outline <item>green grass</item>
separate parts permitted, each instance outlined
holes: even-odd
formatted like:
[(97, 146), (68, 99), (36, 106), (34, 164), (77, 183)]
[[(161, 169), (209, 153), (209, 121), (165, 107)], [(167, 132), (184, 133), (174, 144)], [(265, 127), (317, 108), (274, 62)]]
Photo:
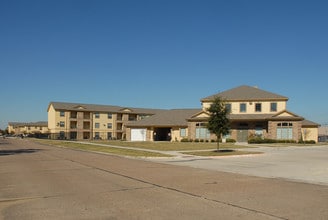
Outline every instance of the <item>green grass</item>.
[[(202, 142), (194, 143), (196, 142), (138, 142), (116, 141), (85, 141), (85, 143), (80, 143), (72, 141), (56, 140), (45, 140), (35, 139), (35, 141), (46, 144), (75, 149), (90, 151), (101, 152), (120, 155), (138, 157), (171, 157), (171, 155), (165, 154), (166, 151), (189, 151), (182, 153), (187, 154), (201, 156), (224, 156), (233, 155), (254, 154), (254, 152), (240, 151), (236, 151), (235, 149), (247, 148), (249, 146), (244, 146), (236, 145), (232, 143), (224, 143), (220, 144), (220, 148), (226, 150), (218, 152), (216, 151), (217, 146), (216, 143)], [(146, 150), (153, 150), (162, 151), (163, 153), (159, 152), (151, 152)], [(92, 145), (92, 143), (97, 144), (102, 144), (107, 146)], [(130, 149), (128, 148), (139, 148), (139, 150)], [(113, 146), (118, 146), (124, 148), (117, 148)], [(129, 147), (125, 149), (124, 147)]]
[[(202, 142), (194, 143), (196, 142), (138, 142), (118, 141), (92, 141), (90, 142), (116, 146), (120, 146), (133, 147), (137, 148), (154, 150), (167, 151), (171, 151), (200, 150), (207, 150), (216, 149), (217, 147), (216, 143)], [(232, 143), (222, 143), (221, 145), (220, 143), (220, 148), (231, 149), (235, 149), (246, 148), (249, 146), (244, 146), (236, 145)]]
[(60, 147), (64, 147), (72, 149), (76, 149), (81, 150), (98, 152), (114, 154), (119, 155), (129, 156), (136, 157), (171, 157), (171, 155), (169, 155), (162, 153), (153, 152), (137, 150), (127, 149), (118, 148), (94, 145), (77, 143), (71, 142), (62, 141), (54, 140), (37, 140), (37, 142), (45, 144), (52, 145)]

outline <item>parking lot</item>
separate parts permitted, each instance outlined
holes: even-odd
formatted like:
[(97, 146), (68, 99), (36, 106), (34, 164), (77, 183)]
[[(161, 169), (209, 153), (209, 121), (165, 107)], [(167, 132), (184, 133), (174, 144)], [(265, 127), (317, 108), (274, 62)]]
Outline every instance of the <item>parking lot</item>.
[(261, 154), (239, 156), (217, 157), (207, 157), (183, 156), (170, 159), (154, 159), (158, 162), (206, 169), (211, 170), (221, 171), (242, 174), (254, 176), (286, 179), (301, 182), (311, 183), (324, 185), (328, 185), (328, 146), (291, 146), (287, 147), (263, 147), (246, 149), (249, 151), (255, 151), (264, 152)]

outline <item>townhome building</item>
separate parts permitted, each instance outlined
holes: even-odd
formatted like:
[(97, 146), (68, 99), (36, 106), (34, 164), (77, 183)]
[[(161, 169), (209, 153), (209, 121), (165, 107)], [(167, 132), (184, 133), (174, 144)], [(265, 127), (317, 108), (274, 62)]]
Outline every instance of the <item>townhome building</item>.
[(318, 130), (319, 124), (306, 120), (301, 116), (287, 110), (287, 105), (288, 97), (269, 92), (255, 87), (243, 85), (238, 87), (209, 96), (201, 99), (202, 109), (191, 109), (169, 110), (160, 112), (153, 116), (140, 121), (131, 122), (126, 125), (127, 129), (127, 139), (133, 141), (147, 140), (148, 141), (161, 141), (165, 140), (178, 141), (184, 139), (209, 141), (217, 138), (207, 130), (206, 124), (210, 115), (207, 110), (217, 96), (221, 97), (225, 102), (230, 112), (228, 116), (230, 123), (230, 134), (222, 138), (225, 139), (229, 138), (241, 142), (247, 142), (248, 139), (257, 137), (261, 138), (287, 140), (299, 141), (300, 140), (314, 140), (316, 143), (318, 139)]
[(60, 102), (50, 102), (48, 106), (48, 125), (51, 139), (75, 139), (79, 140), (86, 139), (113, 139), (126, 140), (126, 131), (125, 124), (132, 121), (137, 121), (155, 114), (162, 110), (153, 109), (133, 108), (116, 106), (106, 105), (85, 104)]
[(9, 122), (8, 125), (8, 130), (9, 134), (22, 135), (31, 135), (40, 136), (40, 134), (46, 135), (49, 132), (48, 127), (48, 123), (45, 121), (42, 121), (38, 122)]

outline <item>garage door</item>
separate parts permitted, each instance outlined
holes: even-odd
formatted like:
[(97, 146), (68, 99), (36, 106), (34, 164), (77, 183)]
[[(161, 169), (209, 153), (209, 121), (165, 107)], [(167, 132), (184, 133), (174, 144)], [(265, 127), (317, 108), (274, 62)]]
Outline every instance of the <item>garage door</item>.
[(146, 129), (131, 129), (131, 141), (146, 141)]

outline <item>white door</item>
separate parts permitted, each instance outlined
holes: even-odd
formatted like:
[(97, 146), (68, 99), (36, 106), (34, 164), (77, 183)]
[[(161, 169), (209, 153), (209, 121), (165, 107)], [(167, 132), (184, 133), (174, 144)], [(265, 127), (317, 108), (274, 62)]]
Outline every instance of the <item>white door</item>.
[(131, 129), (131, 141), (146, 141), (146, 129)]

